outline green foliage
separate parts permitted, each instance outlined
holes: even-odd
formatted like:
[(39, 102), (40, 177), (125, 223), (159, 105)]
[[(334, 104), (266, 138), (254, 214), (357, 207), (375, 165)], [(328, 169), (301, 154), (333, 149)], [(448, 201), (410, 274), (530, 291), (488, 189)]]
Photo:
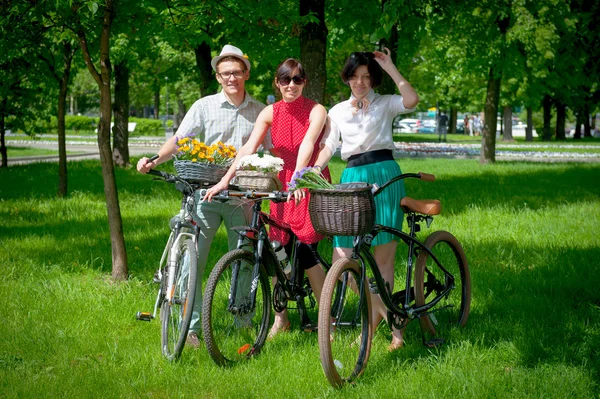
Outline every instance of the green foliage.
[(132, 123), (135, 122), (136, 126), (133, 133), (129, 133), (134, 136), (160, 136), (164, 135), (164, 127), (162, 121), (153, 119), (130, 117), (128, 122)]

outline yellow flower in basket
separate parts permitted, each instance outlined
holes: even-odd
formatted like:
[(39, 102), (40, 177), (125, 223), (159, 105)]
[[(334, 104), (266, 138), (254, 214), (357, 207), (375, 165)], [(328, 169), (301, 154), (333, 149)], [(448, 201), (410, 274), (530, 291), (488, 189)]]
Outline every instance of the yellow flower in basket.
[(183, 138), (177, 142), (179, 149), (177, 156), (177, 160), (188, 160), (192, 162), (220, 165), (229, 165), (236, 155), (236, 149), (232, 146), (219, 142), (209, 146), (195, 139)]

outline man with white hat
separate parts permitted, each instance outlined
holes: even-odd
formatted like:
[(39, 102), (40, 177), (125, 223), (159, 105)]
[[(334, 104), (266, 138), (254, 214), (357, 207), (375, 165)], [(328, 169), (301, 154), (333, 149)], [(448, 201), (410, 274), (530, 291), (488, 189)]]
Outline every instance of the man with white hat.
[[(241, 148), (250, 135), (256, 118), (265, 105), (252, 98), (245, 90), (245, 84), (248, 79), (251, 66), (247, 56), (237, 47), (225, 44), (220, 54), (212, 59), (211, 65), (216, 74), (216, 78), (222, 88), (219, 93), (201, 98), (194, 103), (185, 116), (175, 135), (166, 141), (157, 153), (158, 158), (152, 162), (146, 157), (141, 158), (136, 166), (139, 172), (146, 173), (158, 165), (171, 159), (178, 151), (177, 141), (186, 137), (193, 137), (209, 146), (220, 141), (237, 149)], [(238, 202), (221, 203), (217, 202), (202, 202), (196, 193), (197, 211), (201, 231), (198, 246), (198, 273), (194, 311), (187, 341), (189, 345), (196, 347), (200, 345), (198, 337), (201, 328), (202, 288), (202, 279), (210, 247), (214, 237), (222, 222), (226, 225), (229, 241), (229, 249), (235, 249), (238, 235), (230, 227), (235, 226), (247, 225), (244, 212), (249, 212), (249, 206), (240, 207)], [(263, 143), (264, 150), (272, 147), (269, 133)]]

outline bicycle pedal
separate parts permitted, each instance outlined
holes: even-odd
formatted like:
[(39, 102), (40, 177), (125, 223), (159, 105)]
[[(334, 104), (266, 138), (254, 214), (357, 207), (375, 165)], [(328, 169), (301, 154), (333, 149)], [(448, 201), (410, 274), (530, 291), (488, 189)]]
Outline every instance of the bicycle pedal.
[(369, 291), (373, 294), (379, 294), (379, 291), (374, 277), (372, 277), (368, 279), (368, 281)]
[(318, 325), (316, 324), (308, 323), (303, 326), (302, 329), (305, 332), (316, 332), (318, 329)]
[(442, 338), (433, 338), (432, 340), (426, 341), (423, 342), (425, 346), (426, 346), (429, 348), (434, 348), (443, 344), (444, 344), (444, 339)]
[(136, 315), (136, 319), (139, 321), (145, 321), (149, 322), (152, 321), (153, 317), (151, 313), (149, 312), (137, 312)]
[(154, 275), (153, 278), (153, 283), (160, 283), (161, 281), (160, 270), (157, 270)]

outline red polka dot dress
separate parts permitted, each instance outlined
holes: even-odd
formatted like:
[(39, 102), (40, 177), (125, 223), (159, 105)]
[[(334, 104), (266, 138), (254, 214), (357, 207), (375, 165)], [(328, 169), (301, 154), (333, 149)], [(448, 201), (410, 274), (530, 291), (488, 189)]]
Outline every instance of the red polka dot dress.
[[(273, 119), (271, 130), (273, 149), (284, 161), (284, 168), (279, 174), (279, 178), (286, 188), (291, 179), (296, 168), (296, 163), (300, 146), (305, 136), (310, 124), (309, 120), (310, 112), (317, 103), (302, 96), (292, 102), (278, 101), (273, 106)], [(283, 203), (270, 203), (271, 213), (275, 218), (288, 224), (293, 232), (303, 244), (311, 244), (320, 241), (323, 237), (315, 232), (309, 217), (308, 209), (309, 197), (308, 192), (306, 197), (297, 206), (293, 200)], [(289, 235), (277, 228), (271, 226), (270, 239), (280, 241), (284, 246), (289, 240)], [(323, 133), (323, 131), (316, 141), (308, 166), (314, 166), (319, 150), (319, 146)], [(330, 182), (331, 180), (328, 168), (324, 168), (323, 174)]]

